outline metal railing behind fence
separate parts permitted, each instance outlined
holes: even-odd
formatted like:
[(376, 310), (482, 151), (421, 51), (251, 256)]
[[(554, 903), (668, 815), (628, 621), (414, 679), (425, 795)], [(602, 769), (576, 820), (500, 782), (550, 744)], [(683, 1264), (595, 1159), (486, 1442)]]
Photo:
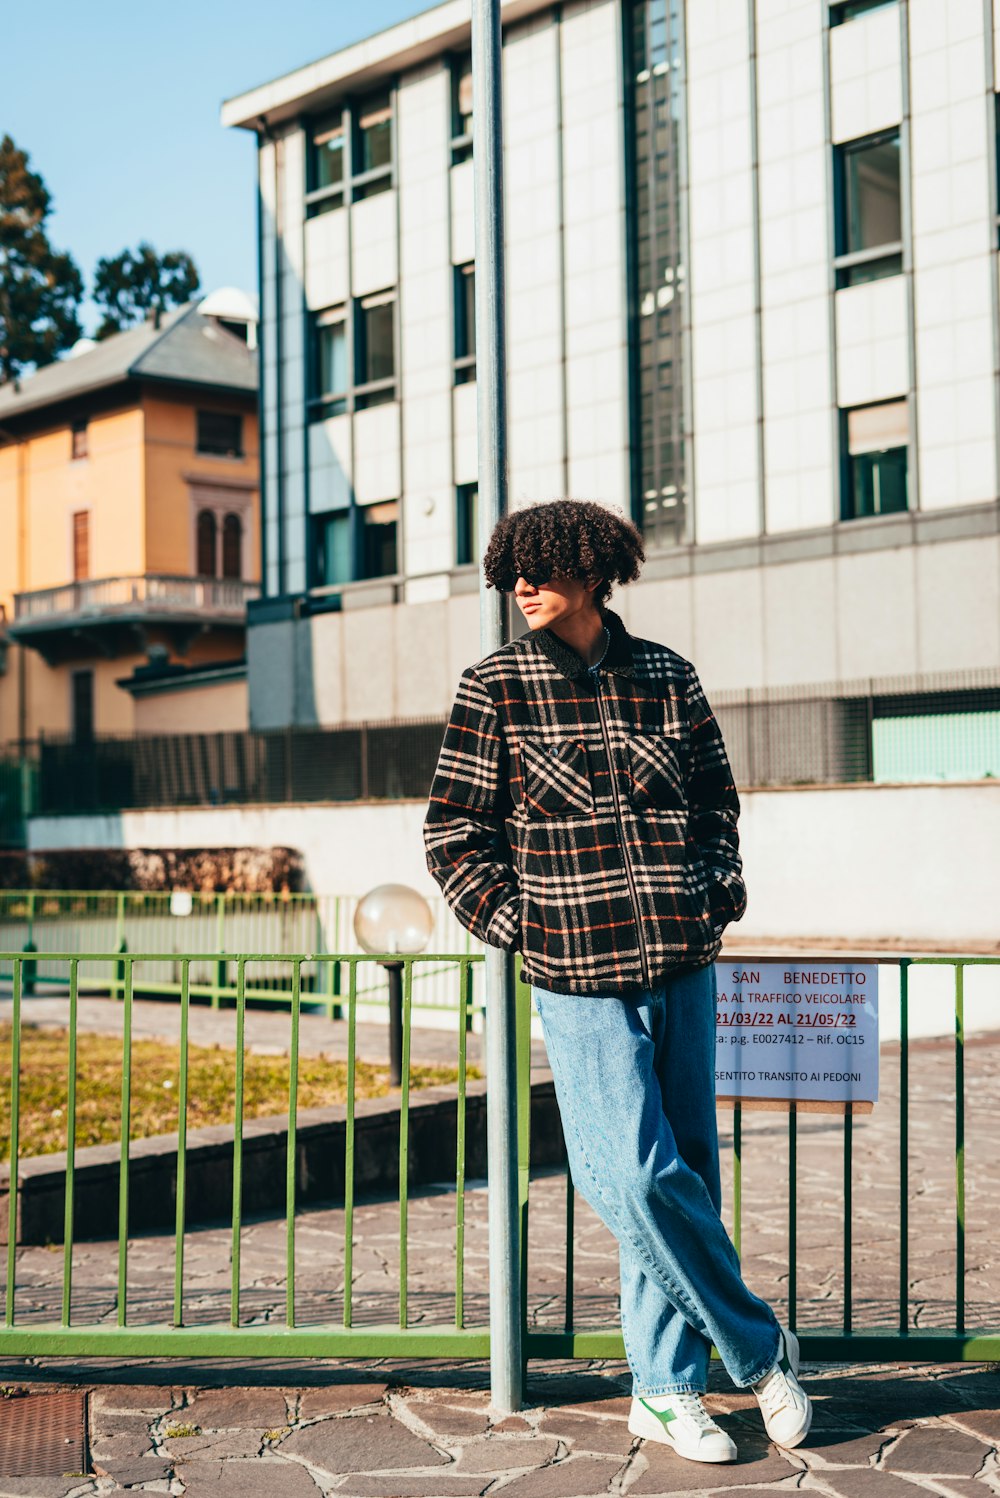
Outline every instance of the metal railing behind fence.
[[(186, 951), (191, 995), (209, 1000), (215, 1007), (236, 1002), (237, 954), (250, 951), (281, 953), (279, 961), (255, 963), (246, 999), (286, 1007), (291, 1000), (285, 980), (289, 958), (306, 952), (320, 955), (300, 959), (300, 986), (310, 1006), (322, 1005), (329, 1017), (341, 1015), (345, 975), (339, 959), (319, 960), (324, 954), (360, 952), (352, 931), (358, 895), (287, 893), (179, 892), (161, 891), (0, 891), (0, 947), (25, 953), (22, 980), (26, 994), (66, 991), (66, 965), (37, 953), (40, 947), (49, 951), (160, 952), (160, 959), (144, 959), (137, 975), (142, 994), (180, 998)], [(452, 952), (482, 952), (483, 947), (458, 921), (441, 897), (429, 898), (434, 923), (429, 945)], [(451, 1005), (439, 966), (429, 964), (419, 972), (412, 1003), (424, 1023)], [(81, 957), (77, 977), (80, 991), (123, 996), (125, 964), (119, 959), (113, 969)], [(387, 989), (377, 973), (358, 992), (359, 1005), (383, 1005)], [(0, 980), (12, 978), (6, 960), (0, 956)], [(472, 1011), (482, 1009), (477, 991)]]
[[(67, 988), (62, 1289), (47, 1305), (36, 1270), (19, 1280), (18, 1215), (18, 1191), (9, 1191), (4, 1314), (0, 1343), (9, 1356), (72, 1354), (255, 1356), (485, 1356), (489, 1342), (482, 1275), (485, 1252), (483, 1182), (467, 1180), (466, 1128), (468, 1113), (466, 1026), (474, 967), (484, 956), (442, 952), (403, 959), (403, 1064), (394, 1137), (400, 1189), (394, 1207), (396, 1253), (387, 1256), (385, 1218), (376, 1223), (378, 1262), (390, 1275), (391, 1315), (384, 1294), (372, 1300), (367, 1211), (385, 1212), (384, 1197), (373, 1207), (358, 1191), (358, 968), (385, 959), (351, 954), (218, 953), (236, 964), (232, 1096), (232, 1193), (223, 1236), (217, 1235), (219, 1265), (229, 1264), (225, 1303), (206, 1308), (204, 1246), (195, 1290), (186, 1275), (190, 1092), (188, 1057), (192, 998), (191, 969), (203, 954), (37, 953), (39, 962), (64, 964)], [(783, 1205), (787, 1257), (777, 1281), (786, 1294), (785, 1316), (799, 1331), (806, 1359), (980, 1360), (1000, 1358), (1000, 1299), (995, 1288), (969, 1305), (967, 1234), (990, 1232), (990, 1220), (971, 1221), (970, 1204), (986, 1215), (988, 1186), (974, 1173), (995, 1168), (997, 1139), (973, 1137), (966, 1072), (965, 997), (968, 973), (986, 967), (1000, 974), (1000, 959), (961, 957), (879, 959), (900, 973), (896, 1097), (876, 1105), (885, 1133), (875, 1163), (899, 1191), (893, 1242), (858, 1243), (871, 1202), (858, 1209), (856, 1119), (843, 1116), (838, 1152), (821, 1144), (818, 1163), (803, 1179), (798, 1170), (805, 1128), (793, 1106), (786, 1119), (787, 1181), (775, 1180), (772, 1142), (765, 1176), (749, 1179), (744, 1168), (745, 1120), (738, 1105), (732, 1118), (732, 1233), (741, 1253), (747, 1255), (757, 1197)], [(78, 1193), (79, 1000), (81, 967), (89, 963), (124, 969), (120, 1019), (121, 1073), (113, 1320), (76, 1292), (74, 1238)], [(181, 1034), (177, 1102), (175, 1227), (163, 1249), (169, 1296), (150, 1299), (150, 1242), (144, 1239), (138, 1284), (131, 1275), (130, 1198), (136, 1162), (132, 1104), (134, 996), (141, 984), (140, 966), (166, 959), (181, 962)], [(347, 1084), (342, 1189), (332, 1204), (343, 1235), (340, 1253), (324, 1255), (325, 1278), (301, 1299), (297, 1241), (311, 1208), (303, 1202), (298, 1103), (304, 965), (310, 962), (344, 964)], [(281, 1317), (264, 1322), (248, 1298), (241, 1257), (246, 1246), (246, 1084), (248, 968), (281, 964), (289, 1011), (284, 1208), (280, 1235), (262, 1264), (259, 1231), (253, 1240), (257, 1274), (281, 1286)], [(623, 1357), (624, 1349), (613, 1309), (588, 1326), (575, 1299), (575, 1194), (566, 1175), (563, 1255), (565, 1293), (561, 1314), (548, 1276), (541, 1296), (533, 1290), (527, 1246), (530, 1229), (529, 1198), (552, 1178), (537, 1174), (530, 1187), (530, 989), (519, 980), (517, 1001), (518, 1129), (506, 1146), (516, 1152), (523, 1223), (519, 1276), (527, 1357)], [(946, 1178), (920, 1190), (924, 1209), (933, 1213), (932, 1273), (952, 1276), (945, 1307), (931, 1323), (914, 1318), (914, 1217), (915, 1123), (927, 1124), (925, 1100), (915, 1115), (910, 1015), (912, 976), (920, 965), (945, 966), (953, 973), (949, 1098), (934, 1093), (930, 1126), (943, 1154)], [(452, 1196), (439, 1184), (418, 1199), (410, 1188), (411, 1048), (415, 974), (425, 963), (448, 969), (455, 1063)], [(11, 974), (9, 1069), (10, 1181), (23, 1180), (22, 1049), (31, 1002), (25, 989), (25, 955), (0, 953)], [(831, 1302), (827, 1279), (803, 1297), (801, 1225), (839, 1191), (841, 1303)], [(853, 1265), (860, 1250), (899, 1259), (895, 1313), (863, 1313)], [(425, 1217), (419, 1290), (412, 1258), (411, 1213), (416, 1205)], [(975, 1125), (996, 1130), (995, 1098)], [(467, 1316), (470, 1274), (478, 1274), (474, 1317)], [(767, 1232), (767, 1263), (775, 1265), (774, 1227)], [(617, 1268), (610, 1244), (602, 1278)], [(453, 1249), (441, 1245), (446, 1222)]]
[[(85, 742), (54, 738), (11, 747), (6, 778), (0, 782), (14, 814), (13, 798), (31, 787), (25, 814), (55, 815), (172, 806), (425, 799), (430, 790), (446, 720), (430, 717), (336, 727), (145, 736), (101, 736)], [(903, 677), (862, 682), (713, 693), (711, 698), (740, 787), (801, 786), (896, 780), (986, 779), (1000, 777), (1000, 685), (990, 673), (954, 673), (948, 687)], [(14, 770), (22, 761), (36, 767), (29, 773)]]

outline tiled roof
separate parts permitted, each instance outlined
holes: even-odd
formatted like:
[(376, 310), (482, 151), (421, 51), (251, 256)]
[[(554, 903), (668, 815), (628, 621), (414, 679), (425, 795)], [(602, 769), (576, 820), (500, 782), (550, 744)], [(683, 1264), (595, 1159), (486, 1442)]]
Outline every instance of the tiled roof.
[(253, 393), (257, 387), (257, 355), (237, 336), (199, 312), (197, 301), (165, 313), (157, 329), (149, 322), (114, 335), (82, 353), (55, 362), (22, 379), (18, 391), (12, 382), (0, 386), (0, 423), (66, 399), (128, 380), (148, 380), (221, 387)]

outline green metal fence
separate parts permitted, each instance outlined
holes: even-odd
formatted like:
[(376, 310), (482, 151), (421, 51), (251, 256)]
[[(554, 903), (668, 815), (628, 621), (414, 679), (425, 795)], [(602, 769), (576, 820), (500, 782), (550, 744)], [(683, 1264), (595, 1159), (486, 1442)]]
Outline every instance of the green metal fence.
[[(396, 1305), (391, 1319), (358, 1318), (354, 1285), (360, 1203), (354, 1184), (358, 1108), (355, 1094), (359, 969), (386, 959), (366, 954), (225, 954), (235, 965), (235, 1086), (233, 1098), (232, 1197), (228, 1214), (229, 1291), (225, 1317), (207, 1323), (191, 1310), (195, 1293), (185, 1277), (185, 1251), (192, 1229), (187, 1219), (189, 1021), (194, 995), (189, 972), (203, 954), (181, 953), (176, 1209), (169, 1274), (173, 1293), (167, 1319), (149, 1319), (130, 1278), (130, 1164), (134, 1161), (131, 1110), (133, 1014), (139, 966), (164, 954), (44, 953), (44, 960), (65, 966), (67, 984), (64, 1231), (62, 1249), (62, 1291), (57, 1314), (39, 1318), (35, 1282), (19, 1274), (17, 1192), (8, 1198), (5, 1297), (0, 1346), (10, 1356), (57, 1355), (187, 1356), (484, 1357), (490, 1348), (483, 1296), (477, 1293), (477, 1316), (467, 1315), (469, 1184), (466, 1179), (467, 1049), (466, 1018), (471, 1001), (473, 970), (484, 954), (435, 953), (403, 958), (403, 1080), (399, 1095)], [(968, 1157), (965, 1002), (967, 972), (988, 965), (1000, 976), (1000, 960), (971, 957), (891, 958), (899, 970), (898, 1104), (894, 1170), (898, 1179), (898, 1312), (892, 1324), (870, 1324), (857, 1316), (852, 1272), (857, 1218), (853, 1189), (854, 1118), (842, 1118), (840, 1159), (832, 1163), (843, 1196), (842, 1307), (828, 1325), (799, 1325), (804, 1357), (823, 1360), (980, 1360), (1000, 1358), (1000, 1316), (994, 1300), (986, 1324), (969, 1324), (967, 1301)], [(348, 979), (343, 995), (348, 1065), (343, 1202), (343, 1287), (336, 1313), (318, 1316), (297, 1303), (297, 1236), (304, 1219), (297, 1174), (299, 1050), (305, 964), (343, 963)], [(117, 1276), (113, 1322), (89, 1317), (75, 1295), (74, 1210), (76, 1182), (80, 969), (82, 964), (122, 965), (120, 1131), (118, 1146)], [(247, 970), (255, 965), (284, 963), (289, 1014), (288, 1120), (282, 1262), (268, 1269), (284, 1283), (284, 1316), (262, 1325), (246, 1312), (240, 1258), (246, 1241), (244, 1136)], [(415, 975), (425, 963), (447, 973), (454, 1024), (456, 1086), (454, 1204), (439, 1194), (434, 1206), (451, 1219), (454, 1276), (446, 1297), (414, 1314), (410, 1301), (408, 1155), (410, 1136), (410, 1049)], [(953, 1099), (935, 1115), (935, 1131), (951, 1131), (952, 1196), (933, 1207), (935, 1231), (949, 1233), (954, 1249), (954, 1274), (948, 1323), (931, 1328), (914, 1324), (910, 1306), (911, 1209), (909, 1183), (912, 1164), (910, 1002), (912, 975), (919, 963), (946, 966), (953, 973)], [(525, 1357), (624, 1357), (621, 1335), (616, 1324), (581, 1325), (574, 1295), (575, 1196), (568, 1175), (565, 1183), (564, 1302), (557, 1321), (529, 1324), (530, 991), (517, 977), (518, 1129), (509, 1146), (518, 1153), (521, 1295)], [(10, 1160), (13, 1179), (22, 1163), (22, 1035), (31, 1015), (23, 978), (30, 959), (12, 951), (0, 955), (13, 976), (10, 1000)], [(787, 1319), (795, 1326), (801, 1301), (797, 1269), (802, 1221), (811, 1211), (797, 1169), (801, 1120), (794, 1108), (787, 1117)], [(748, 1180), (744, 1167), (744, 1118), (738, 1104), (733, 1113), (731, 1214), (736, 1245), (742, 1250), (748, 1191), (774, 1190), (774, 1181)], [(977, 1142), (995, 1160), (1000, 1139)], [(995, 1135), (998, 1116), (995, 1106), (983, 1115)]]

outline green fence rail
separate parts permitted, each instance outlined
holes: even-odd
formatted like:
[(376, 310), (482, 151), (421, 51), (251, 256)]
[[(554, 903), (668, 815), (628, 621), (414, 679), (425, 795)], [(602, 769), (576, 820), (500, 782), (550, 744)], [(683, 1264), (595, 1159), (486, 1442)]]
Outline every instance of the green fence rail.
[[(0, 953), (11, 974), (11, 994), (1, 1005), (9, 1021), (10, 1175), (19, 1180), (22, 1163), (22, 1038), (32, 1016), (24, 971), (35, 959), (65, 966), (66, 978), (65, 1173), (61, 1296), (58, 1315), (39, 1317), (35, 1280), (19, 1275), (18, 1193), (8, 1192), (5, 1291), (0, 1347), (9, 1355), (425, 1357), (483, 1358), (489, 1351), (483, 1294), (477, 1292), (478, 1316), (468, 1316), (467, 1047), (466, 1019), (471, 1001), (473, 970), (484, 954), (427, 953), (402, 959), (403, 1070), (399, 1093), (396, 1303), (391, 1319), (359, 1318), (354, 1290), (360, 1202), (355, 1189), (358, 1104), (355, 1085), (360, 968), (399, 958), (378, 955), (247, 953), (225, 955), (235, 966), (235, 1084), (232, 1106), (232, 1199), (228, 1205), (230, 1282), (225, 1315), (207, 1324), (185, 1272), (185, 1248), (192, 1230), (187, 1217), (190, 1017), (194, 993), (189, 972), (202, 953), (168, 954), (181, 964), (176, 1204), (171, 1265), (163, 1270), (172, 1290), (167, 1319), (150, 1320), (130, 1276), (130, 1195), (134, 1149), (132, 1106), (133, 1013), (143, 964), (163, 960), (163, 953), (127, 953)], [(823, 1360), (1000, 1360), (1000, 1316), (995, 1299), (986, 1325), (967, 1325), (968, 1138), (965, 1013), (966, 976), (971, 967), (990, 966), (1000, 975), (1000, 960), (963, 956), (879, 959), (899, 969), (899, 1086), (895, 1168), (899, 1187), (897, 1315), (892, 1325), (863, 1324), (856, 1311), (853, 1270), (856, 1219), (852, 1167), (855, 1119), (843, 1116), (841, 1158), (831, 1163), (843, 1194), (842, 1268), (844, 1292), (840, 1314), (824, 1326), (799, 1326), (804, 1358)], [(336, 1312), (320, 1315), (297, 1302), (297, 1236), (304, 1214), (297, 1171), (298, 1086), (304, 966), (343, 963), (348, 977), (343, 997), (348, 1057), (343, 1199), (343, 1286)], [(945, 965), (952, 971), (954, 1106), (940, 1109), (934, 1124), (953, 1133), (953, 1206), (937, 1205), (936, 1231), (949, 1219), (955, 1258), (951, 1321), (934, 1329), (916, 1325), (911, 1314), (909, 1181), (911, 1168), (910, 1003), (912, 976), (917, 964)], [(121, 1069), (118, 1153), (117, 1268), (113, 1320), (99, 1320), (76, 1295), (74, 1225), (77, 1166), (80, 967), (84, 963), (123, 968), (120, 1016)], [(425, 963), (446, 971), (453, 1016), (456, 1081), (454, 1204), (438, 1192), (435, 1200), (450, 1216), (454, 1247), (453, 1279), (448, 1292), (414, 1314), (410, 1301), (410, 1048), (415, 974)], [(242, 1267), (246, 1236), (245, 1077), (248, 968), (283, 963), (289, 1015), (287, 1124), (283, 1254), (268, 1272), (284, 1280), (284, 1316), (262, 1325), (245, 1303)], [(509, 1146), (518, 1155), (521, 1302), (526, 1357), (624, 1357), (620, 1328), (613, 1324), (581, 1326), (574, 1298), (576, 1201), (568, 1174), (565, 1183), (564, 1303), (559, 1324), (529, 1325), (530, 1077), (531, 999), (517, 967), (518, 1129)], [(797, 1274), (801, 1221), (811, 1205), (796, 1172), (800, 1120), (794, 1106), (788, 1115), (787, 1246), (787, 1320), (797, 1325), (801, 1289)], [(744, 1166), (744, 1117), (738, 1104), (732, 1115), (732, 1211), (736, 1246), (744, 1247), (749, 1181)], [(996, 1109), (984, 1116), (996, 1129)], [(997, 1139), (985, 1145), (995, 1159)]]

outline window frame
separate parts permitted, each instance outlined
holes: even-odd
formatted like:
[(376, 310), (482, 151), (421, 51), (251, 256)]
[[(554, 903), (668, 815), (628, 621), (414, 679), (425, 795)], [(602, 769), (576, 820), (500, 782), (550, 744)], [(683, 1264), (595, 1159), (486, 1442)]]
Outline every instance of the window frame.
[[(71, 444), (71, 462), (84, 461), (90, 457), (89, 444), (89, 420), (86, 416), (72, 420), (70, 428)], [(82, 444), (77, 440), (82, 438)]]
[(369, 293), (354, 299), (354, 340), (353, 347), (354, 363), (353, 372), (355, 377), (368, 362), (367, 331), (364, 313), (382, 305), (391, 305), (393, 309), (392, 324), (392, 348), (393, 370), (392, 375), (352, 383), (351, 390), (352, 405), (351, 409), (355, 411), (396, 399), (399, 367), (399, 347), (398, 286)]
[(831, 28), (843, 24), (847, 24), (865, 14), (894, 5), (898, 8), (899, 0), (829, 0), (829, 24)]
[[(453, 384), (457, 385), (474, 382), (477, 377), (476, 366), (477, 356), (475, 340), (475, 260), (453, 265)], [(468, 277), (472, 283), (472, 300), (471, 317), (466, 293), (465, 282)]]
[(306, 153), (306, 188), (304, 199), (307, 217), (313, 217), (332, 208), (344, 206), (347, 200), (351, 170), (351, 136), (347, 110), (342, 106), (339, 111), (340, 129), (343, 136), (343, 174), (340, 184), (317, 185), (316, 138), (322, 128), (334, 120), (339, 112), (335, 109), (308, 117), (303, 127), (308, 133), (308, 145)]
[[(347, 505), (340, 508), (313, 513), (309, 518), (310, 546), (308, 561), (308, 570), (310, 591), (323, 593), (336, 590), (357, 579), (357, 566), (356, 553), (357, 547), (356, 526), (354, 522), (354, 505)], [(345, 522), (347, 528), (350, 577), (332, 582), (321, 576), (320, 559), (323, 528), (331, 522), (338, 520)]]
[[(350, 410), (351, 386), (353, 367), (351, 356), (352, 336), (350, 301), (315, 310), (310, 320), (312, 347), (309, 354), (307, 404), (308, 420), (313, 421), (344, 414)], [(346, 373), (346, 383), (343, 391), (324, 392), (319, 389), (319, 332), (322, 327), (341, 324), (344, 330)]]
[[(841, 491), (840, 518), (843, 523), (878, 520), (886, 516), (912, 513), (910, 501), (910, 450), (911, 446), (909, 401), (905, 396), (864, 403), (839, 409), (841, 468)], [(903, 479), (906, 504), (902, 509), (877, 510), (868, 515), (855, 507), (856, 489), (854, 459), (863, 457), (868, 453), (900, 453), (905, 454), (905, 468)], [(907, 437), (905, 442), (887, 448), (869, 448), (855, 453), (851, 451), (849, 436), (849, 417), (857, 411), (872, 410), (888, 406), (902, 407), (907, 417)]]
[(70, 691), (70, 731), (74, 745), (90, 745), (94, 742), (96, 712), (95, 673), (93, 667), (79, 667), (71, 671), (69, 683)]
[[(902, 219), (902, 177), (903, 171), (901, 126), (897, 124), (866, 135), (835, 144), (834, 197), (834, 255), (835, 289), (839, 290), (852, 285), (864, 284), (865, 280), (886, 278), (903, 273), (904, 238), (855, 251), (845, 250), (848, 234), (848, 208), (847, 173), (849, 156), (889, 141), (897, 142), (900, 152), (900, 211)], [(864, 277), (855, 281), (852, 272), (867, 267), (898, 260), (898, 264), (886, 271), (884, 277)]]
[(479, 485), (477, 481), (456, 485), (455, 495), (456, 515), (455, 537), (456, 543), (455, 566), (468, 566), (477, 564), (479, 559), (476, 554), (478, 542), (470, 522), (470, 514), (474, 509), (478, 523), (478, 507)]
[[(399, 548), (402, 514), (402, 500), (398, 498), (378, 501), (365, 505), (354, 505), (358, 520), (357, 565), (359, 569), (359, 581), (369, 581), (399, 577)], [(369, 570), (368, 563), (370, 527), (389, 525), (393, 527), (394, 566), (392, 570), (375, 572)], [(386, 511), (391, 509), (395, 512), (391, 519), (386, 519)], [(372, 519), (377, 513), (381, 515), (382, 519)]]
[[(71, 510), (70, 518), (70, 536), (71, 570), (74, 584), (88, 581), (93, 577), (91, 537), (91, 511), (89, 505)], [(81, 555), (83, 559), (82, 571), (80, 565)]]
[[(214, 508), (202, 507), (197, 512), (195, 522), (196, 550), (195, 563), (195, 574), (197, 578), (215, 578), (217, 574), (218, 527), (218, 518)], [(210, 569), (206, 570), (201, 566), (203, 558), (201, 554), (203, 538), (206, 546), (210, 543), (212, 563)]]
[[(307, 219), (340, 207), (348, 207), (366, 198), (396, 186), (398, 78), (394, 75), (377, 87), (362, 94), (344, 97), (339, 110), (344, 140), (343, 154), (344, 170), (342, 183), (318, 187), (316, 177), (315, 136), (323, 125), (333, 120), (337, 114), (337, 106), (300, 117), (300, 126), (306, 136), (304, 197), (305, 215)], [(384, 95), (388, 100), (390, 134), (389, 161), (374, 168), (359, 170), (363, 157), (360, 119), (363, 112)]]
[[(450, 76), (450, 107), (451, 115), (450, 140), (451, 164), (456, 165), (472, 158), (474, 135), (472, 128), (462, 129), (464, 118), (461, 114), (459, 104), (462, 81), (468, 71), (471, 86), (471, 71), (472, 65), (471, 51), (463, 54), (451, 54), (448, 60)], [(474, 113), (469, 114), (470, 125), (474, 118)]]
[[(310, 318), (309, 388), (306, 403), (307, 418), (310, 423), (342, 415), (353, 416), (357, 411), (398, 400), (400, 357), (399, 293), (398, 285), (352, 298), (347, 302), (314, 311)], [(390, 376), (358, 382), (356, 378), (367, 358), (365, 312), (380, 304), (392, 304), (393, 310), (392, 350), (393, 372)], [(324, 316), (332, 322), (344, 320), (347, 356), (347, 384), (343, 392), (320, 392), (315, 387), (319, 364), (317, 337)]]
[[(211, 408), (197, 407), (196, 414), (195, 452), (200, 457), (218, 458), (231, 461), (244, 461), (246, 457), (245, 440), (245, 421), (243, 412), (222, 411)], [(202, 424), (205, 417), (228, 419), (238, 423), (238, 438), (235, 450), (206, 447), (202, 445)]]

